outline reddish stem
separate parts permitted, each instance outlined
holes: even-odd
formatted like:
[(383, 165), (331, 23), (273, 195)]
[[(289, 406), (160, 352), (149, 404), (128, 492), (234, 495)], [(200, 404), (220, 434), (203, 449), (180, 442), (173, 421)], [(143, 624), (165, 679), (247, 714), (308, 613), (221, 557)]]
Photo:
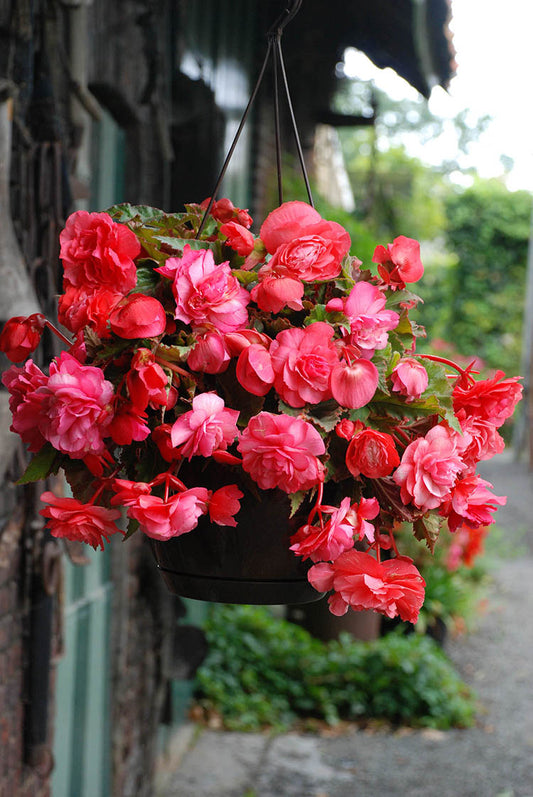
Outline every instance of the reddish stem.
[(45, 318), (45, 326), (49, 328), (62, 342), (66, 343), (69, 347), (73, 345), (73, 341), (70, 340), (65, 336), (49, 321)]

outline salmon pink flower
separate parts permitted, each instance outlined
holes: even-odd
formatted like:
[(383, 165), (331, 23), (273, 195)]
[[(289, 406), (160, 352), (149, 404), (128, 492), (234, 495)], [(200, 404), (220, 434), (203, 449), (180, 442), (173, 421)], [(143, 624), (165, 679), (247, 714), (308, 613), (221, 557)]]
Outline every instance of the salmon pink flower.
[(342, 501), (339, 508), (321, 505), (318, 509), (320, 516), (329, 515), (328, 520), (324, 522), (323, 517), (320, 525), (313, 525), (307, 524), (299, 528), (297, 532), (291, 538), (290, 550), (305, 560), (309, 558), (314, 562), (334, 560), (344, 551), (354, 546), (354, 527), (350, 513), (350, 497), (345, 497)]
[(324, 477), (324, 467), (317, 457), (325, 453), (325, 447), (322, 438), (312, 425), (304, 420), (286, 415), (262, 412), (250, 419), (247, 427), (242, 432), (238, 447), (243, 459), (243, 469), (251, 476), (261, 489), (278, 488), (289, 494), (301, 490), (307, 490), (321, 482)]
[(263, 346), (259, 344), (253, 344), (243, 349), (239, 356), (236, 368), (236, 376), (241, 386), (250, 393), (257, 396), (263, 396), (267, 394), (271, 388), (275, 378), (271, 356), (268, 350)]
[[(246, 228), (251, 227), (253, 221), (247, 210), (235, 207), (230, 199), (226, 198), (222, 198), (214, 202), (210, 211), (212, 216), (223, 224), (234, 221)], [(207, 208), (211, 198), (207, 198), (200, 205), (203, 209)]]
[[(271, 271), (283, 270), (289, 275), (304, 282), (325, 281), (333, 279), (340, 274), (342, 259), (349, 249), (350, 243), (350, 236), (346, 233), (347, 238), (340, 247), (336, 241), (315, 233), (302, 236), (282, 245), (277, 249), (268, 266)], [(331, 230), (327, 228), (322, 230), (326, 234)], [(323, 222), (321, 226), (324, 227), (329, 222)], [(336, 224), (330, 221), (330, 225)]]
[(38, 452), (47, 441), (39, 429), (39, 420), (44, 394), (42, 390), (48, 382), (48, 378), (30, 358), (23, 367), (11, 366), (2, 376), (2, 382), (10, 394), (9, 405), (12, 416), (12, 423), (10, 430), (17, 433), (32, 453)]
[(428, 375), (426, 370), (422, 364), (413, 358), (405, 357), (394, 367), (391, 374), (392, 386), (393, 391), (407, 397), (407, 401), (411, 402), (418, 399), (426, 389), (428, 385)]
[[(343, 311), (350, 322), (350, 342), (358, 347), (365, 356), (370, 358), (376, 349), (383, 349), (388, 344), (388, 332), (397, 327), (399, 320), (399, 316), (396, 312), (385, 309), (386, 299), (382, 292), (375, 286), (362, 281), (355, 284), (343, 304)], [(326, 305), (326, 309), (335, 311), (338, 307), (339, 299), (334, 299)]]
[(157, 447), (163, 459), (168, 463), (182, 459), (181, 454), (172, 444), (171, 435), (172, 424), (164, 423), (154, 428), (151, 435), (151, 438)]
[(496, 426), (487, 420), (472, 415), (467, 416), (465, 410), (461, 409), (456, 414), (461, 426), (464, 435), (470, 441), (461, 456), (467, 467), (474, 469), (478, 462), (489, 459), (496, 454), (501, 453), (505, 447), (505, 442), (497, 430)]
[(113, 385), (104, 378), (102, 370), (98, 367), (82, 365), (68, 353), (64, 352), (50, 365), (50, 376), (45, 386), (39, 389), (43, 394), (38, 421), (41, 433), (56, 449), (73, 458), (82, 458), (87, 454), (102, 454), (105, 450), (103, 440), (109, 433), (108, 429), (112, 419), (112, 411)]
[(405, 283), (412, 283), (417, 281), (422, 277), (424, 269), (420, 257), (420, 245), (418, 241), (404, 236), (396, 237), (392, 244), (388, 244), (386, 248), (382, 246), (377, 246), (371, 261), (378, 264), (378, 271), (383, 281), (393, 289), (405, 287)]
[(168, 378), (161, 366), (155, 362), (155, 355), (148, 348), (138, 348), (133, 357), (126, 378), (126, 382), (130, 398), (133, 405), (138, 411), (144, 411), (149, 403), (152, 408), (167, 406), (167, 392)]
[(353, 359), (349, 362), (340, 362), (334, 366), (331, 375), (331, 391), (334, 398), (341, 406), (351, 409), (357, 409), (366, 405), (373, 397), (378, 386), (379, 374), (375, 365), (366, 358)]
[(181, 455), (190, 459), (195, 455), (210, 457), (215, 450), (226, 450), (238, 435), (238, 430), (236, 424), (239, 412), (225, 407), (223, 399), (215, 393), (203, 393), (194, 397), (192, 404), (192, 410), (179, 417), (172, 427), (171, 438), (174, 447), (179, 447)]
[(58, 319), (68, 330), (75, 334), (88, 326), (102, 339), (108, 338), (112, 335), (108, 325), (111, 310), (123, 299), (123, 294), (111, 288), (96, 289), (89, 291), (84, 287), (69, 286), (59, 298), (58, 309)]
[(19, 316), (9, 319), (4, 326), (0, 335), (0, 351), (6, 354), (10, 361), (15, 363), (23, 361), (26, 357), (36, 349), (40, 341), (45, 324), (45, 318), (41, 314), (37, 313), (27, 317)]
[(216, 264), (211, 250), (193, 250), (187, 244), (184, 249), (182, 258), (169, 258), (162, 267), (155, 269), (158, 273), (173, 279), (172, 290), (176, 303), (175, 318), (195, 326), (201, 326), (208, 322), (221, 332), (229, 332), (246, 325), (248, 318), (246, 307), (250, 298), (247, 290), (241, 287), (237, 279), (232, 273), (228, 263)]
[(516, 405), (521, 398), (523, 389), (518, 383), (519, 377), (504, 378), (504, 371), (497, 371), (493, 377), (465, 385), (460, 382), (456, 385), (453, 391), (453, 406), (456, 413), (463, 409), (467, 415), (471, 415), (488, 421), (497, 427), (501, 426), (512, 414)]
[(145, 412), (137, 410), (130, 402), (123, 402), (115, 412), (108, 430), (109, 435), (114, 442), (122, 446), (130, 445), (134, 441), (144, 441), (150, 434), (150, 429), (146, 422), (148, 417)]
[(458, 480), (451, 492), (450, 500), (444, 502), (440, 510), (440, 514), (447, 517), (449, 529), (453, 532), (464, 523), (473, 527), (486, 526), (494, 522), (493, 513), (497, 510), (498, 506), (505, 505), (506, 501), (505, 497), (496, 496), (486, 488), (494, 486), (475, 474), (470, 474)]
[(307, 203), (296, 200), (284, 203), (279, 207), (270, 212), (263, 223), (260, 230), (260, 237), (269, 253), (273, 254), (281, 245), (288, 243), (306, 232), (310, 226), (323, 220), (320, 214)]
[(286, 307), (296, 310), (301, 310), (303, 306), (301, 301), (304, 294), (304, 284), (298, 279), (293, 277), (285, 270), (278, 269), (274, 271), (267, 266), (262, 268), (259, 273), (259, 282), (251, 290), (250, 297), (262, 311), (277, 313)]
[(135, 235), (127, 226), (114, 222), (107, 213), (91, 213), (81, 210), (70, 215), (60, 236), (60, 256), (62, 260), (66, 284), (84, 288), (89, 291), (107, 288), (125, 294), (135, 287), (137, 275), (134, 260), (140, 253), (141, 247)]
[(120, 510), (85, 504), (74, 498), (69, 497), (63, 498), (55, 496), (52, 492), (46, 491), (40, 497), (48, 506), (40, 510), (40, 514), (47, 519), (47, 526), (54, 537), (83, 542), (89, 545), (95, 549), (99, 548), (104, 549), (104, 539), (109, 543), (109, 537), (117, 533), (125, 534), (117, 526), (115, 522), (121, 515)]
[(331, 397), (330, 378), (333, 369), (339, 362), (337, 350), (333, 342), (334, 328), (323, 322), (315, 322), (304, 328), (291, 328), (281, 331), (271, 345), (270, 350), (272, 365), (275, 375), (274, 386), (282, 400), (293, 407), (302, 407), (307, 403), (316, 404)]
[(355, 477), (362, 475), (368, 478), (381, 478), (389, 475), (396, 466), (400, 464), (400, 459), (393, 439), (390, 434), (379, 432), (370, 428), (366, 428), (356, 434), (350, 442), (346, 454), (346, 464), (351, 474)]
[(344, 614), (350, 606), (353, 610), (362, 611), (370, 609), (384, 614), (390, 618), (398, 616), (404, 621), (415, 623), (424, 600), (424, 592), (425, 582), (410, 558), (402, 557), (379, 562), (369, 554), (352, 549), (343, 553), (332, 563), (318, 563), (309, 570), (308, 578), (313, 587), (320, 592), (334, 590), (334, 595), (329, 600), (331, 613), (338, 615)]
[(195, 331), (195, 344), (188, 356), (187, 361), (188, 366), (194, 371), (213, 374), (225, 372), (229, 364), (230, 358), (224, 337), (219, 331), (214, 328)]
[(247, 228), (234, 221), (231, 221), (224, 224), (219, 228), (222, 235), (227, 236), (226, 245), (238, 253), (238, 255), (245, 257), (253, 251), (254, 247), (254, 238)]
[(201, 516), (207, 513), (210, 493), (206, 488), (199, 487), (189, 489), (171, 496), (166, 500), (157, 496), (141, 494), (135, 502), (128, 507), (127, 516), (138, 521), (141, 531), (149, 537), (163, 541), (191, 531), (198, 525), (198, 521)]
[(254, 344), (260, 345), (267, 349), (270, 347), (272, 341), (269, 336), (254, 329), (241, 329), (224, 335), (224, 341), (229, 353), (231, 357), (238, 356), (247, 347)]
[(161, 336), (166, 330), (166, 316), (164, 308), (158, 300), (153, 297), (140, 293), (132, 293), (118, 302), (111, 312), (109, 319), (109, 324), (112, 332), (122, 338), (129, 340), (140, 338), (151, 338)]
[(209, 512), (210, 520), (219, 525), (224, 526), (237, 527), (237, 522), (234, 517), (240, 510), (240, 500), (245, 496), (236, 484), (224, 486), (213, 492), (209, 502)]
[(404, 504), (413, 503), (419, 508), (425, 511), (439, 507), (446, 500), (450, 498), (452, 489), (460, 473), (466, 468), (460, 454), (462, 446), (458, 435), (443, 425), (436, 425), (425, 436), (416, 439), (408, 445), (403, 454), (400, 465), (393, 474), (393, 480), (401, 487), (401, 499)]

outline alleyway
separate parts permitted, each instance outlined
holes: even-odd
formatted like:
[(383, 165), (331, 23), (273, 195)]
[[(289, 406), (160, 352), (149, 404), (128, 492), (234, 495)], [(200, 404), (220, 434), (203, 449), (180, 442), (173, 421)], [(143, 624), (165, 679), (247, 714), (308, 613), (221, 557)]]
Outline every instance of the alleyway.
[(498, 512), (498, 547), (503, 552), (494, 569), (487, 609), (473, 633), (448, 642), (446, 649), (463, 677), (476, 691), (481, 703), (477, 728), (445, 732), (433, 730), (368, 733), (357, 729), (335, 739), (289, 733), (271, 738), (265, 735), (218, 732), (186, 726), (177, 739), (176, 756), (162, 776), (157, 797), (386, 797), (533, 797), (533, 515), (532, 510), (533, 478), (525, 465), (513, 462), (508, 452), (479, 467), (482, 476), (494, 484), (494, 492), (508, 496), (508, 504)]

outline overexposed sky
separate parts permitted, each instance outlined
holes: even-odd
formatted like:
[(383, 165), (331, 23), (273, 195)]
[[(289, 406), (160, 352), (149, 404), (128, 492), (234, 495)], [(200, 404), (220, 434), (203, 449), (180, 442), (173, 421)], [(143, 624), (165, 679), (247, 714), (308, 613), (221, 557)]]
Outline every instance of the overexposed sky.
[[(463, 166), (474, 165), (483, 177), (501, 176), (504, 172), (500, 157), (506, 155), (514, 160), (514, 166), (506, 181), (511, 190), (520, 189), (533, 190), (533, 0), (452, 0), (452, 28), (458, 70), (447, 92), (439, 88), (433, 90), (429, 104), (430, 109), (437, 115), (450, 119), (463, 109), (469, 109), (475, 118), (489, 113), (494, 120), (463, 162)], [(405, 97), (416, 98), (417, 92), (390, 70), (380, 70), (372, 66), (362, 54), (351, 51), (346, 55), (346, 74), (366, 80), (374, 79), (377, 85), (396, 99)], [(426, 144), (423, 152), (417, 153), (422, 159), (435, 162), (455, 154), (447, 150), (452, 141), (445, 136), (431, 147)]]

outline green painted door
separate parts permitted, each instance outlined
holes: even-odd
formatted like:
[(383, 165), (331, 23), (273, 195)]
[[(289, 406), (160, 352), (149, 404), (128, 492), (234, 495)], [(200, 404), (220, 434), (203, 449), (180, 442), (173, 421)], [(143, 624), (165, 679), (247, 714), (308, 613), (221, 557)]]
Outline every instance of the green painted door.
[[(111, 557), (109, 547), (104, 551), (93, 551), (88, 545), (84, 552), (90, 560), (89, 564), (80, 567), (65, 560), (63, 598), (64, 654), (56, 666), (56, 703), (54, 749), (55, 766), (52, 783), (52, 794), (56, 797), (111, 797), (110, 648), (110, 624), (113, 587), (111, 580)], [(108, 113), (104, 113), (103, 120), (93, 127), (93, 169), (91, 209), (103, 209), (123, 200), (124, 150), (124, 133)]]

